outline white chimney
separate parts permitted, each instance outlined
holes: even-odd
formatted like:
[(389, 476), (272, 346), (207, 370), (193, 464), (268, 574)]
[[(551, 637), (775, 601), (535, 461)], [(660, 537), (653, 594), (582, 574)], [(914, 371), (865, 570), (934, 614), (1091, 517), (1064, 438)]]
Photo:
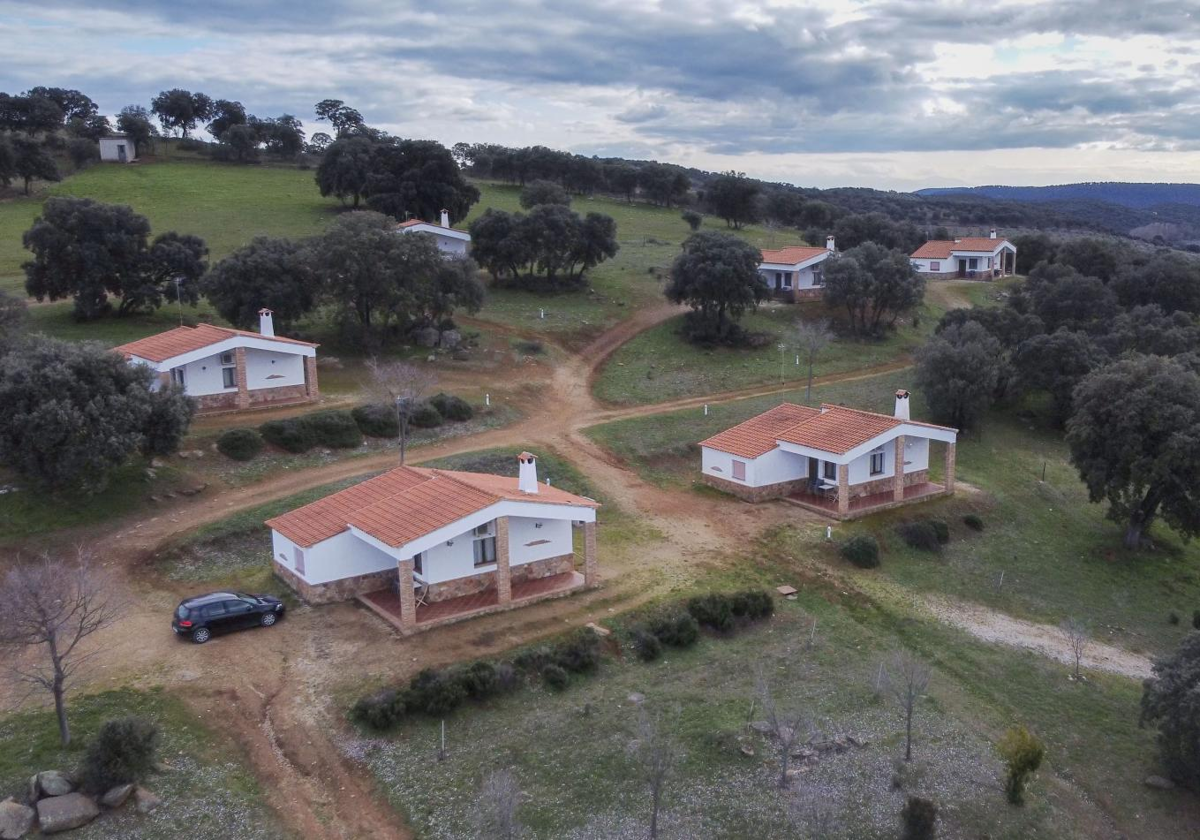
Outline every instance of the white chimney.
[(441, 210), (440, 219), (441, 226), (446, 227), (450, 227), (450, 223), (448, 211), (445, 209)]
[(989, 238), (994, 240), (998, 238), (997, 233), (997, 229), (992, 227), (989, 234)]
[(521, 453), (518, 457), (519, 465), (518, 490), (524, 494), (538, 494), (538, 485), (536, 469), (536, 459), (534, 455), (526, 451)]
[(894, 417), (903, 420), (910, 420), (909, 397), (910, 395), (908, 391), (902, 389), (895, 392), (895, 406)]
[(262, 336), (269, 337), (274, 337), (275, 334), (273, 324), (273, 311), (267, 308), (261, 308), (258, 313), (260, 318), (259, 332)]
[(828, 235), (826, 241), (826, 249), (831, 252), (836, 252), (835, 241), (835, 237), (832, 235)]

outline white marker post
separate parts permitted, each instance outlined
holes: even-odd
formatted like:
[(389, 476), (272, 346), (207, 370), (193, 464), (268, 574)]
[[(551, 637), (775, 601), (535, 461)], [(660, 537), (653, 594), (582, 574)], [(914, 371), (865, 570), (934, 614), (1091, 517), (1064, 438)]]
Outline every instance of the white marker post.
[(708, 404), (704, 404), (703, 409), (704, 416), (708, 416), (709, 411), (709, 407)]
[(486, 407), (490, 407), (490, 394), (485, 394), (485, 405)]

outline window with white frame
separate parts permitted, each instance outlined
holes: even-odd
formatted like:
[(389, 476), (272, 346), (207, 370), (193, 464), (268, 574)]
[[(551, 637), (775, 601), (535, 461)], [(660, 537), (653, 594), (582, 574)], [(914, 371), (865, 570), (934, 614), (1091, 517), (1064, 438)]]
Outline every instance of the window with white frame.
[(817, 265), (812, 267), (811, 271), (812, 279), (812, 285), (815, 287), (820, 287), (825, 285), (822, 266)]
[(495, 563), (497, 547), (494, 532), (494, 521), (476, 527), (473, 531), (473, 561), (475, 567), (490, 565)]
[(834, 462), (824, 461), (823, 464), (823, 476), (826, 480), (837, 481), (837, 466)]
[(881, 450), (878, 450), (870, 454), (870, 473), (872, 476), (884, 474), (885, 453)]
[(296, 545), (293, 549), (293, 555), (295, 571), (301, 575), (305, 573), (305, 561), (304, 550)]
[(173, 383), (181, 388), (185, 387), (186, 383), (185, 378), (185, 368), (183, 367), (171, 368), (171, 379)]
[(940, 261), (930, 261), (930, 271), (936, 272), (940, 270)]
[(222, 369), (223, 388), (232, 388), (237, 387), (236, 362), (234, 353), (232, 351), (219, 354), (219, 359)]
[(731, 474), (733, 479), (744, 481), (746, 476), (746, 463), (743, 461), (735, 459), (731, 461), (732, 472)]

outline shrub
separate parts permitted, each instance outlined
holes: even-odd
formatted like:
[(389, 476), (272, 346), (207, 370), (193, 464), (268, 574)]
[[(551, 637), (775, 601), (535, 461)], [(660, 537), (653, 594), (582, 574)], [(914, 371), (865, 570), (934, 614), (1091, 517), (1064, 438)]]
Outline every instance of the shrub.
[(516, 342), (515, 346), (518, 351), (527, 355), (540, 355), (545, 352), (545, 347), (542, 341), (536, 340), (521, 340)]
[(1177, 612), (1171, 611), (1168, 615), (1168, 623), (1172, 625), (1178, 625), (1180, 622), (1180, 617)]
[(927, 520), (929, 525), (934, 531), (939, 544), (947, 544), (950, 540), (950, 533), (948, 525), (945, 521), (936, 519)]
[(980, 532), (984, 530), (984, 523), (981, 517), (973, 513), (968, 513), (963, 518), (963, 523), (969, 528), (977, 532)]
[(458, 672), (456, 676), (467, 696), (475, 700), (484, 700), (502, 693), (500, 681), (496, 666), (489, 662), (483, 661), (477, 661)]
[(1200, 716), (1197, 712), (1196, 698), (1200, 695), (1200, 633), (1191, 632), (1184, 636), (1175, 652), (1157, 659), (1153, 667), (1153, 676), (1143, 683), (1140, 724), (1152, 726), (1158, 730), (1156, 739), (1163, 766), (1172, 780), (1194, 791), (1200, 791)]
[(499, 692), (506, 693), (516, 690), (519, 684), (518, 676), (515, 668), (513, 664), (508, 662), (502, 662), (496, 665), (495, 670), (497, 687)]
[(651, 619), (647, 624), (647, 628), (662, 644), (674, 647), (689, 647), (699, 639), (699, 624), (688, 612), (673, 610), (663, 613)]
[(556, 691), (562, 691), (568, 685), (569, 677), (566, 671), (558, 665), (551, 663), (544, 666), (541, 671), (542, 678), (547, 687)]
[(1194, 629), (1200, 629), (1200, 610), (1193, 611), (1192, 621), (1192, 625)]
[(936, 836), (936, 824), (938, 809), (935, 803), (930, 800), (916, 796), (909, 796), (901, 813), (902, 833), (903, 840), (933, 840)]
[(429, 400), (430, 404), (434, 406), (444, 419), (454, 422), (464, 422), (470, 420), (474, 415), (474, 410), (468, 402), (457, 396), (444, 393), (439, 393)]
[(896, 530), (905, 543), (912, 548), (929, 552), (939, 552), (941, 544), (934, 526), (929, 521), (911, 521), (899, 524)]
[(317, 443), (332, 448), (353, 448), (362, 444), (363, 435), (350, 412), (341, 410), (328, 410), (311, 414), (301, 418), (310, 428)]
[(753, 621), (763, 620), (773, 615), (775, 607), (775, 602), (769, 592), (759, 589), (741, 591), (732, 595), (732, 610), (735, 617)]
[(1021, 725), (1008, 730), (998, 744), (998, 748), (1007, 765), (1007, 774), (1005, 782), (1005, 790), (1008, 801), (1016, 806), (1024, 803), (1024, 792), (1029, 780), (1039, 767), (1045, 755), (1045, 748), (1041, 741)]
[(236, 428), (225, 431), (218, 437), (217, 448), (220, 453), (236, 461), (250, 461), (261, 452), (264, 447), (264, 440), (257, 430), (250, 428)]
[(372, 729), (381, 731), (388, 729), (402, 721), (407, 710), (406, 694), (394, 689), (386, 689), (360, 698), (351, 709), (351, 719)]
[(868, 535), (854, 535), (840, 547), (841, 555), (859, 568), (874, 568), (880, 566), (878, 541), (872, 536)]
[(641, 660), (645, 662), (654, 661), (660, 657), (662, 650), (662, 644), (656, 636), (644, 628), (639, 627), (632, 632), (632, 643), (634, 651)]
[(141, 782), (153, 771), (155, 756), (159, 743), (159, 727), (144, 719), (130, 716), (106, 721), (95, 737), (88, 745), (83, 761), (81, 776), (84, 788), (95, 793), (101, 793), (117, 785)]
[(527, 648), (517, 653), (513, 659), (513, 665), (518, 669), (528, 672), (540, 672), (545, 666), (553, 661), (553, 655), (549, 648), (543, 645), (531, 648)]
[(429, 403), (425, 402), (416, 407), (412, 412), (409, 418), (410, 425), (417, 428), (435, 428), (442, 425), (443, 421), (443, 417), (436, 407)]
[(584, 629), (579, 631), (571, 638), (559, 644), (554, 652), (554, 664), (572, 673), (583, 673), (592, 671), (597, 667), (600, 661), (600, 645), (598, 637), (590, 630)]
[(732, 631), (734, 624), (734, 619), (730, 598), (722, 594), (713, 593), (691, 598), (686, 602), (686, 609), (691, 616), (701, 626), (722, 633)]
[(439, 717), (449, 713), (459, 707), (466, 698), (466, 690), (457, 678), (435, 669), (425, 669), (415, 676), (411, 682), (409, 692), (412, 707), (432, 716)]
[(371, 404), (354, 407), (351, 412), (351, 416), (364, 436), (379, 438), (397, 438), (399, 434), (399, 422), (394, 408), (386, 404)]
[(693, 210), (686, 210), (681, 214), (681, 218), (689, 225), (690, 230), (694, 232), (698, 230), (703, 220), (703, 216), (699, 213)]
[(260, 425), (259, 430), (263, 438), (269, 443), (291, 453), (297, 454), (306, 452), (316, 444), (316, 439), (312, 427), (301, 418), (288, 418), (268, 421)]

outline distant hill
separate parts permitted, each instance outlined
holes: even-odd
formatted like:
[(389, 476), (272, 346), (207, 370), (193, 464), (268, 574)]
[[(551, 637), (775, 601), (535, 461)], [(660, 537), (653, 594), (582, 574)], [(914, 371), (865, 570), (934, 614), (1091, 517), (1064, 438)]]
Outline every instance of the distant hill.
[(1148, 209), (1166, 205), (1181, 205), (1200, 206), (1200, 184), (1101, 182), (1089, 182), (1041, 187), (992, 185), (975, 187), (928, 188), (916, 191), (918, 195), (930, 197), (951, 194), (968, 194), (1002, 200), (1043, 203), (1103, 202), (1129, 208)]

